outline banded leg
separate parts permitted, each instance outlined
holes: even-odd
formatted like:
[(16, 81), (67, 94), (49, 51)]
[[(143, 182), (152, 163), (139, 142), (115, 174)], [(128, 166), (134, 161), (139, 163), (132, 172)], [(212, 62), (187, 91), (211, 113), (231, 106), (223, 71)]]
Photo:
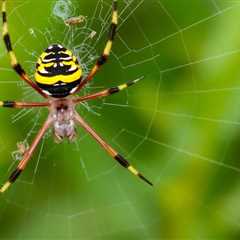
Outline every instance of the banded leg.
[(10, 36), (8, 30), (7, 18), (6, 7), (6, 0), (2, 0), (2, 15), (3, 27), (2, 34), (4, 42), (10, 58), (11, 65), (12, 67), (15, 71), (21, 78), (23, 80), (27, 83), (40, 94), (44, 97), (46, 98), (47, 96), (29, 77), (26, 73), (24, 69), (22, 67), (18, 62), (15, 54), (13, 50), (11, 41)]
[(124, 84), (120, 85), (116, 87), (112, 87), (105, 90), (101, 91), (100, 92), (91, 94), (86, 96), (78, 97), (74, 99), (73, 100), (75, 104), (82, 102), (95, 99), (98, 98), (105, 97), (119, 92), (135, 84), (142, 79), (140, 78), (132, 81), (130, 81)]
[(112, 47), (113, 42), (116, 34), (116, 32), (118, 21), (117, 2), (117, 0), (114, 0), (113, 3), (113, 9), (112, 20), (109, 32), (108, 39), (102, 54), (98, 59), (96, 63), (86, 78), (82, 80), (82, 81), (78, 87), (75, 91), (75, 93), (79, 91), (85, 84), (92, 80), (96, 73), (97, 73), (101, 66), (105, 64), (110, 54)]
[(141, 179), (147, 183), (152, 186), (153, 184), (148, 180), (132, 166), (130, 164), (127, 160), (116, 151), (101, 138), (82, 118), (76, 113), (75, 114), (75, 118), (76, 122), (80, 124), (80, 126), (84, 128), (102, 147), (106, 150), (109, 155), (113, 158), (122, 166), (127, 169), (133, 174)]
[(51, 118), (48, 118), (45, 122), (41, 129), (39, 131), (32, 144), (26, 152), (24, 153), (23, 158), (20, 162), (15, 170), (13, 171), (8, 180), (0, 189), (0, 193), (2, 193), (6, 191), (10, 186), (11, 184), (15, 182), (25, 168), (33, 153), (41, 139), (44, 135), (47, 130), (50, 126), (52, 122)]
[(24, 102), (8, 101), (0, 101), (0, 107), (11, 108), (25, 108), (42, 107), (48, 107), (49, 105), (49, 103), (47, 102)]

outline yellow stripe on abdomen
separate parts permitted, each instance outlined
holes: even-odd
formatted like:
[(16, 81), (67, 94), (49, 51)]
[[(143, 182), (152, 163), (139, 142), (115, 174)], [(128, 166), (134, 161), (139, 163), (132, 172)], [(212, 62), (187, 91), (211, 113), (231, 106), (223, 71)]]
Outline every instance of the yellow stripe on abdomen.
[(82, 70), (80, 68), (79, 70), (72, 74), (68, 75), (63, 75), (49, 76), (43, 76), (36, 72), (35, 75), (35, 79), (37, 83), (49, 85), (53, 85), (60, 81), (66, 83), (70, 83), (75, 81), (81, 78), (82, 74)]

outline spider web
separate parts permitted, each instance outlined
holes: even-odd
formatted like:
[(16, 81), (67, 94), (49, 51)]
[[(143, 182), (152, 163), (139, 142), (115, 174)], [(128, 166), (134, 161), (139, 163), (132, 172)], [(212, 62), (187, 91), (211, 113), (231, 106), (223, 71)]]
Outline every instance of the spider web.
[[(151, 189), (119, 166), (83, 131), (79, 128), (77, 141), (72, 144), (65, 142), (59, 146), (55, 144), (49, 131), (41, 143), (23, 175), (0, 200), (0, 238), (29, 239), (52, 239), (56, 238), (71, 239), (150, 239), (212, 237), (221, 237), (234, 238), (239, 230), (239, 182), (240, 164), (238, 160), (239, 130), (239, 53), (240, 25), (238, 20), (240, 16), (240, 2), (221, 0), (174, 1), (160, 0), (126, 0), (119, 3), (120, 20), (118, 33), (110, 60), (97, 75), (94, 81), (85, 88), (81, 94), (94, 92), (138, 78), (145, 77), (138, 84), (117, 95), (80, 105), (78, 111), (96, 130), (102, 136), (144, 174), (154, 182), (155, 186)], [(71, 49), (78, 57), (86, 75), (90, 70), (104, 46), (111, 17), (111, 0), (84, 1), (60, 0), (34, 2), (36, 1), (9, 1), (9, 27), (16, 52), (27, 71), (33, 76), (36, 59), (47, 46), (53, 43), (60, 43)], [(5, 181), (22, 156), (15, 143), (30, 144), (47, 115), (47, 110), (12, 110), (4, 109), (0, 112), (2, 121), (0, 143), (1, 158), (0, 167), (1, 182)], [(41, 97), (25, 84), (21, 82), (9, 66), (8, 58), (2, 43), (0, 47), (1, 79), (1, 99), (41, 101)], [(82, 16), (84, 20), (78, 25), (70, 27), (65, 25), (64, 20), (77, 16)]]

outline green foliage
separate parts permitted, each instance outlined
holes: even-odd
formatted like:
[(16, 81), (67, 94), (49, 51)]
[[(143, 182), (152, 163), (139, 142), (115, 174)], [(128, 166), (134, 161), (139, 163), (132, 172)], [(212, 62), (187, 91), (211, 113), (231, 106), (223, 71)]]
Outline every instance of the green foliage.
[[(119, 33), (115, 43), (112, 57), (93, 82), (83, 93), (91, 92), (144, 76), (144, 80), (118, 95), (111, 96), (103, 101), (95, 101), (89, 104), (90, 111), (81, 105), (78, 110), (87, 121), (110, 143), (129, 159), (129, 161), (155, 183), (154, 188), (150, 188), (116, 164), (84, 131), (80, 130), (78, 141), (72, 145), (66, 142), (61, 145), (56, 145), (50, 136), (44, 139), (23, 175), (0, 200), (0, 239), (139, 239), (238, 239), (240, 210), (239, 205), (239, 175), (240, 171), (239, 150), (240, 139), (239, 122), (239, 64), (240, 18), (239, 7), (234, 1), (188, 0), (181, 1), (155, 0), (135, 1), (126, 8), (126, 1), (119, 1), (121, 15)], [(55, 1), (22, 1), (12, 0), (8, 3), (10, 32), (19, 58), (28, 72), (33, 73), (35, 60), (49, 42), (65, 42), (74, 50), (84, 39), (85, 26), (68, 29), (54, 11)], [(46, 116), (47, 110), (26, 113), (15, 110), (1, 109), (0, 144), (1, 159), (0, 164), (0, 179), (2, 183), (8, 176), (8, 170), (12, 163), (11, 152), (16, 151), (16, 143), (25, 139), (27, 135), (30, 142)], [(70, 4), (68, 9), (71, 14), (87, 16), (87, 20), (91, 27), (97, 34), (95, 38), (87, 41), (89, 50), (93, 57), (100, 52), (105, 41), (106, 34), (100, 31), (101, 27), (107, 28), (110, 11), (111, 1), (64, 1)], [(10, 69), (7, 56), (2, 41), (0, 47), (1, 81), (0, 95), (2, 100), (42, 100), (27, 88)], [(81, 59), (86, 53), (81, 49), (79, 53)], [(88, 68), (95, 62), (88, 59)]]

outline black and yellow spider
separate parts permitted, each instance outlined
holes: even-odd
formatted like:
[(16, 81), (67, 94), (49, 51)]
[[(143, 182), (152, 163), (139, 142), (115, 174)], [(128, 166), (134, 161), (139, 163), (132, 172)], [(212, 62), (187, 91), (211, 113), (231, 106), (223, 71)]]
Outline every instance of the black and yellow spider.
[(41, 55), (37, 61), (35, 75), (35, 82), (32, 81), (19, 63), (13, 50), (8, 30), (6, 8), (6, 0), (3, 0), (2, 5), (3, 33), (3, 39), (10, 57), (12, 67), (21, 78), (48, 101), (43, 102), (27, 102), (5, 101), (0, 102), (0, 107), (20, 108), (47, 107), (50, 111), (47, 119), (31, 144), (24, 154), (22, 159), (15, 170), (13, 171), (8, 180), (0, 189), (1, 194), (7, 190), (12, 183), (14, 183), (26, 166), (39, 142), (49, 128), (52, 127), (56, 139), (59, 143), (65, 138), (73, 140), (75, 136), (75, 123), (77, 123), (84, 129), (106, 150), (108, 154), (129, 171), (151, 185), (153, 184), (148, 180), (132, 166), (128, 162), (128, 161), (102, 139), (83, 119), (75, 110), (75, 106), (80, 103), (93, 99), (104, 97), (118, 92), (136, 83), (136, 80), (92, 94), (80, 97), (72, 97), (71, 95), (75, 94), (81, 90), (87, 83), (91, 81), (100, 68), (107, 60), (111, 50), (116, 31), (118, 21), (117, 4), (117, 0), (113, 0), (113, 10), (111, 26), (107, 42), (103, 52), (90, 72), (85, 78), (83, 78), (82, 69), (78, 62), (77, 57), (69, 50), (58, 44), (50, 45)]

